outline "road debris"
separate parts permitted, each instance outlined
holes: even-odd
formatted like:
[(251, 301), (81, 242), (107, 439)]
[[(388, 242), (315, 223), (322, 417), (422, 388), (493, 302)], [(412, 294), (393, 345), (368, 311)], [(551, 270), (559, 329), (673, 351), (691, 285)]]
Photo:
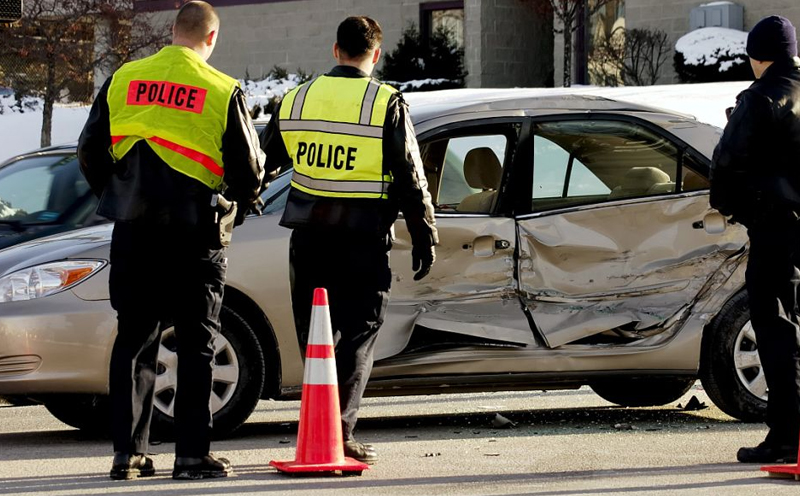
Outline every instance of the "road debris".
[(686, 406), (683, 406), (679, 403), (676, 408), (686, 411), (693, 411), (700, 410), (708, 408), (707, 404), (701, 402), (694, 394), (688, 402), (687, 402)]
[(492, 421), (492, 426), (498, 428), (510, 428), (515, 426), (516, 424), (507, 418), (497, 413)]

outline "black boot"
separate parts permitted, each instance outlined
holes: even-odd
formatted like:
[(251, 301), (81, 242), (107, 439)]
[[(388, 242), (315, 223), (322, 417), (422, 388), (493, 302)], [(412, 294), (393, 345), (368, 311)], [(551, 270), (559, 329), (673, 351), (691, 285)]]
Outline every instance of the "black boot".
[(113, 459), (112, 468), (110, 472), (110, 478), (116, 480), (128, 480), (140, 477), (147, 477), (155, 475), (155, 471), (152, 459), (142, 454), (131, 454), (116, 452)]
[(354, 440), (344, 441), (344, 453), (346, 457), (349, 457), (361, 462), (371, 465), (376, 463), (378, 458), (376, 451), (371, 445), (365, 445)]
[(796, 463), (798, 454), (798, 446), (794, 445), (778, 445), (770, 444), (763, 442), (755, 447), (741, 447), (737, 453), (737, 461), (744, 463)]
[(173, 473), (172, 475), (173, 479), (192, 480), (227, 477), (233, 473), (231, 465), (228, 459), (224, 458), (216, 458), (210, 454), (200, 458), (180, 457), (176, 457)]

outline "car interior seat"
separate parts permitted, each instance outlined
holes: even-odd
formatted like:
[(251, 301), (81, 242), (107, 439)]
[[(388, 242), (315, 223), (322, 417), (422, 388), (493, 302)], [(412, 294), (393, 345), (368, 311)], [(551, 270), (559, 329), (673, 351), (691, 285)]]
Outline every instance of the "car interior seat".
[(467, 183), (471, 188), (483, 190), (466, 197), (461, 201), (455, 211), (459, 212), (478, 213), (489, 213), (495, 200), (502, 174), (502, 166), (496, 154), (489, 147), (481, 147), (470, 150), (466, 155), (464, 163), (464, 172)]
[(609, 194), (609, 199), (613, 199), (631, 197), (653, 195), (666, 193), (674, 191), (675, 187), (675, 183), (671, 181), (669, 175), (657, 167), (633, 167), (625, 173), (620, 184), (615, 187)]

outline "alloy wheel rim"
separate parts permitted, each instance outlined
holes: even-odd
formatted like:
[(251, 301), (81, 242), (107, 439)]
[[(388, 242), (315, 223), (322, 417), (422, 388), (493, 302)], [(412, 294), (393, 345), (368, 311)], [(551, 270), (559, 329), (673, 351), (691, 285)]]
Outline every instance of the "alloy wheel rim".
[(768, 391), (763, 369), (760, 360), (755, 333), (752, 327), (751, 321), (747, 321), (740, 330), (737, 336), (733, 352), (734, 364), (737, 376), (739, 380), (746, 390), (756, 397), (767, 402)]
[[(212, 416), (228, 404), (235, 391), (239, 381), (239, 364), (233, 345), (219, 332), (214, 342), (214, 356), (212, 372), (212, 383), (210, 403)], [(174, 417), (175, 395), (177, 388), (177, 373), (178, 359), (174, 326), (163, 331), (159, 348), (157, 371), (154, 395), (154, 407), (169, 417)]]

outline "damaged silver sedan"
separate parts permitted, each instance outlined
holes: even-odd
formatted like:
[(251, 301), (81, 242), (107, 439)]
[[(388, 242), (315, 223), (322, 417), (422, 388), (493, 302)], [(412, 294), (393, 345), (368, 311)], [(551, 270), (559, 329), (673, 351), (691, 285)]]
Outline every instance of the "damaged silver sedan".
[[(412, 106), (423, 162), (437, 212), (440, 243), (431, 276), (418, 283), (411, 278), (411, 242), (401, 217), (396, 224), (396, 240), (391, 254), (394, 280), (390, 307), (376, 347), (376, 361), (367, 394), (378, 395), (591, 387), (606, 400), (625, 406), (663, 405), (681, 397), (699, 377), (712, 400), (726, 413), (744, 420), (762, 419), (767, 393), (743, 288), (748, 237), (741, 226), (728, 224), (708, 203), (709, 158), (721, 131), (684, 115), (595, 97), (562, 95), (519, 98), (499, 98)], [(107, 266), (111, 227), (100, 226), (13, 247), (0, 253), (0, 395), (34, 398), (69, 425), (96, 429), (105, 417), (109, 354), (117, 321), (108, 301)], [(213, 402), (216, 430), (229, 431), (244, 423), (260, 398), (295, 399), (300, 395), (303, 369), (292, 318), (289, 284), (288, 231), (278, 225), (288, 189), (289, 174), (282, 175), (264, 192), (265, 211), (237, 229), (229, 255), (230, 264), (214, 373)], [(162, 341), (156, 397), (156, 423), (163, 428), (171, 423), (177, 362), (173, 333), (166, 327)], [(170, 284), (170, 274), (142, 274), (156, 284)]]

